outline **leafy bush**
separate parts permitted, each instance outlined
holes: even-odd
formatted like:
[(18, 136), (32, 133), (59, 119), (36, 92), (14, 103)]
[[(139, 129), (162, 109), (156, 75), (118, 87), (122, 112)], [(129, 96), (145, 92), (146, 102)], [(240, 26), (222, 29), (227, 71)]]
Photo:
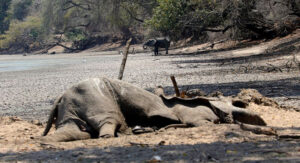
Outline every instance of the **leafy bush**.
[(29, 50), (30, 47), (35, 44), (41, 44), (44, 38), (44, 32), (42, 28), (42, 22), (40, 18), (36, 17), (27, 17), (25, 21), (19, 21), (15, 20), (11, 21), (9, 28), (9, 29), (5, 34), (0, 36), (0, 48), (3, 49), (8, 49), (12, 47), (17, 48), (22, 48), (25, 50)]
[(189, 37), (198, 33), (200, 33), (206, 28), (212, 26), (216, 26), (221, 25), (223, 21), (219, 11), (218, 12), (217, 4), (215, 0), (158, 0), (159, 5), (154, 9), (154, 13), (151, 19), (146, 23), (156, 30), (161, 32), (166, 35), (170, 35), (174, 39), (182, 37), (182, 36)]
[(31, 6), (32, 2), (32, 0), (20, 0), (18, 1), (11, 1), (13, 2), (11, 6), (11, 12), (10, 10), (12, 18), (12, 19), (23, 20), (25, 19), (29, 12), (29, 7)]
[(81, 30), (79, 29), (74, 29), (76, 28), (72, 29), (71, 30), (66, 32), (65, 35), (68, 40), (73, 41), (79, 41), (85, 39), (87, 37), (85, 33)]
[(7, 16), (8, 14), (7, 12), (9, 8), (9, 6), (11, 2), (11, 0), (1, 0), (0, 7), (0, 34), (3, 34), (5, 30), (7, 30), (9, 24), (7, 20)]
[(152, 18), (146, 22), (149, 25), (156, 30), (160, 31), (166, 34), (170, 32), (168, 31), (173, 31), (173, 33), (180, 28), (180, 19), (185, 13), (184, 0), (158, 0), (159, 6), (154, 9), (154, 12)]

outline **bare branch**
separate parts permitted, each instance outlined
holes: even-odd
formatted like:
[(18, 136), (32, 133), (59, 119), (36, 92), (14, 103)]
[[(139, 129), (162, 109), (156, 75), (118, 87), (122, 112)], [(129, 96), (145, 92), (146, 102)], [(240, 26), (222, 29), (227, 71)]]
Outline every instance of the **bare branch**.
[(124, 9), (125, 9), (125, 10), (130, 16), (132, 18), (135, 20), (143, 23), (145, 21), (143, 20), (138, 18), (133, 15), (130, 10), (123, 5), (120, 6)]
[[(66, 5), (70, 4), (73, 5), (63, 10), (66, 10), (72, 8), (72, 6), (75, 7), (82, 8), (80, 9), (87, 10), (91, 10), (90, 5), (88, 4), (78, 4), (74, 2), (72, 0), (68, 1), (64, 4)], [(83, 7), (86, 5), (88, 7)]]

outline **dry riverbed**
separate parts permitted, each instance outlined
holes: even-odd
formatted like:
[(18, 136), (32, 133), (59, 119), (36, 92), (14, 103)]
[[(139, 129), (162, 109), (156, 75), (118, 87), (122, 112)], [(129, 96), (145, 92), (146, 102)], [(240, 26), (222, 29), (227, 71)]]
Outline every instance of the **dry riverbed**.
[[(251, 162), (260, 161), (275, 162), (273, 161), (294, 162), (300, 161), (300, 146), (299, 139), (285, 140), (279, 140), (274, 136), (257, 135), (247, 131), (240, 130), (238, 125), (210, 125), (197, 128), (177, 129), (170, 129), (165, 131), (139, 135), (135, 135), (106, 139), (95, 139), (72, 142), (45, 144), (34, 139), (41, 134), (51, 106), (55, 98), (70, 86), (86, 78), (103, 76), (113, 78), (117, 78), (122, 57), (116, 50), (109, 52), (85, 52), (77, 54), (69, 54), (14, 56), (8, 55), (0, 56), (0, 152), (0, 161), (45, 161), (54, 162), (58, 161), (113, 162), (138, 162), (151, 161), (155, 158), (160, 158), (164, 161), (193, 162), (235, 162), (246, 161)], [(298, 61), (300, 61), (300, 31), (296, 32), (290, 36), (261, 43), (251, 43), (240, 44), (234, 48), (230, 48), (232, 42), (216, 45), (214, 49), (207, 49), (205, 44), (184, 48), (170, 50), (170, 55), (153, 56), (150, 52), (144, 53), (130, 54), (126, 66), (123, 80), (134, 84), (150, 91), (156, 86), (162, 85), (168, 94), (173, 94), (172, 83), (168, 76), (174, 75), (181, 90), (198, 88), (207, 93), (220, 91), (227, 95), (235, 95), (243, 88), (250, 88), (257, 89), (262, 95), (272, 98), (282, 107), (265, 106), (252, 103), (249, 108), (259, 113), (268, 124), (276, 128), (281, 132), (291, 130), (294, 134), (300, 132), (300, 70)], [(23, 64), (23, 69), (15, 69), (9, 66)], [(16, 116), (21, 118), (14, 118), (10, 116)]]

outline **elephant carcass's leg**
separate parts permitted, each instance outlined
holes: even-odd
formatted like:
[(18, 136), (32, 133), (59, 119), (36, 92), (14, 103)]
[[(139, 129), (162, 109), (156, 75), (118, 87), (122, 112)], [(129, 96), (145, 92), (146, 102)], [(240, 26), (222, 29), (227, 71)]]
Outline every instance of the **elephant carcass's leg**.
[(265, 126), (267, 125), (265, 121), (257, 114), (248, 110), (245, 109), (235, 108), (232, 112), (233, 119), (236, 121), (248, 124), (255, 125)]
[(75, 123), (71, 122), (66, 124), (65, 124), (57, 129), (54, 133), (54, 134), (49, 135), (41, 138), (42, 141), (49, 142), (61, 142), (78, 140), (89, 139), (91, 138), (91, 136), (88, 132), (84, 132), (79, 129), (79, 128)]
[(99, 134), (99, 139), (100, 137), (104, 138), (115, 137), (116, 130), (117, 126), (116, 123), (107, 122), (101, 126)]
[(211, 109), (205, 106), (200, 106), (202, 105), (195, 107), (189, 107), (182, 105), (175, 105), (177, 106), (173, 107), (173, 112), (180, 120), (183, 124), (187, 124), (189, 126), (200, 126), (204, 125), (208, 123), (216, 123), (220, 120), (219, 119), (214, 113)]
[(221, 121), (225, 122), (226, 123), (233, 123), (234, 121), (238, 121), (243, 123), (255, 125), (260, 125), (265, 126), (266, 124), (266, 122), (257, 114), (249, 110), (241, 108), (236, 107), (232, 105), (232, 102), (230, 98), (222, 98), (222, 101), (210, 101), (210, 103), (215, 113), (220, 117)]
[[(99, 132), (97, 136), (100, 138), (103, 137), (101, 138), (115, 137), (116, 135), (117, 130), (121, 128), (121, 124), (123, 124), (120, 120), (125, 118), (120, 117), (119, 118), (120, 114), (118, 114), (112, 111), (113, 112), (106, 112), (101, 114), (97, 114), (93, 116), (88, 118), (88, 121), (92, 128)], [(109, 110), (116, 110), (112, 108), (110, 109), (106, 109)], [(110, 107), (112, 107), (111, 105)], [(107, 108), (109, 108), (108, 106)], [(112, 104), (113, 106), (113, 103)]]

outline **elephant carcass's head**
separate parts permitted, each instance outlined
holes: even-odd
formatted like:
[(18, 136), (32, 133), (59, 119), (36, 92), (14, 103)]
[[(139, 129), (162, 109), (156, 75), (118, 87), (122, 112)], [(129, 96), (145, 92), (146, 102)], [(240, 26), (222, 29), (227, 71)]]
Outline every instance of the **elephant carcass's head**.
[(155, 39), (149, 39), (148, 41), (143, 44), (143, 48), (146, 49), (147, 49), (148, 46), (152, 46), (153, 47), (155, 45), (156, 41)]

